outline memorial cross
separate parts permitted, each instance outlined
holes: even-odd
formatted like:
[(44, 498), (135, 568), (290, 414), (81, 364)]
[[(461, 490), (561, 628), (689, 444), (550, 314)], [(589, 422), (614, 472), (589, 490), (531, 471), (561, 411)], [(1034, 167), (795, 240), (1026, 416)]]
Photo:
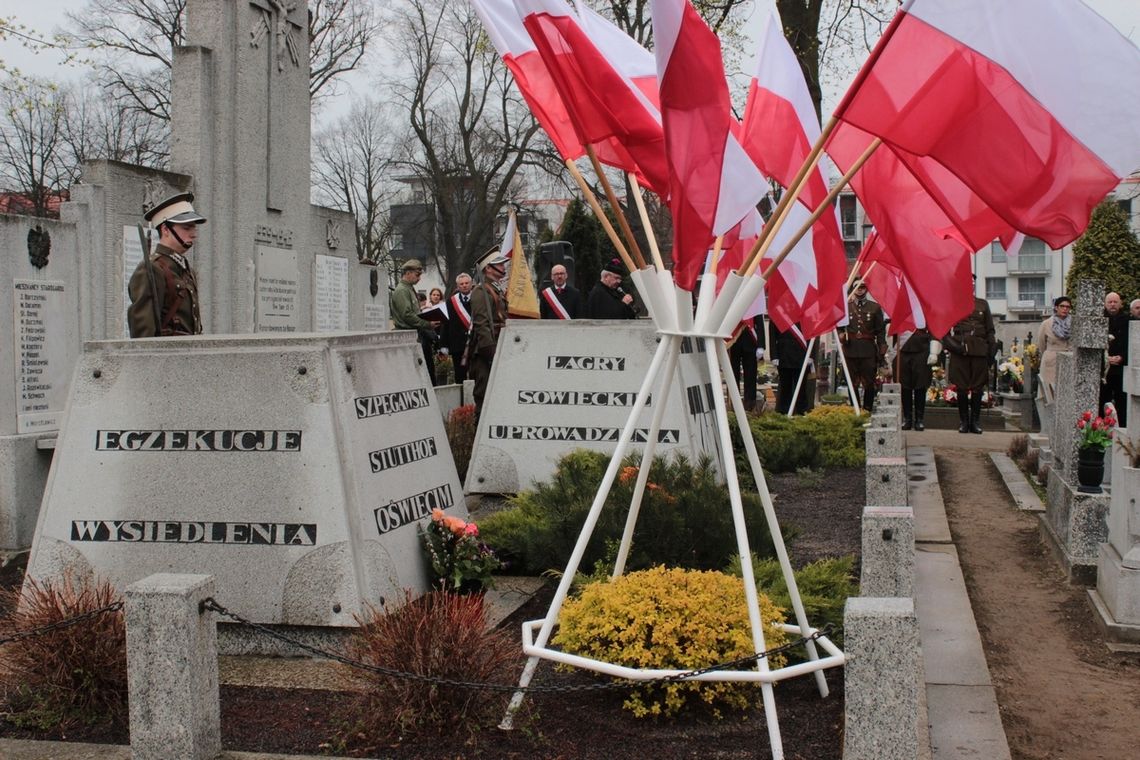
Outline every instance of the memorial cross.
[(1100, 389), (1102, 362), (1106, 344), (1107, 320), (1103, 315), (1104, 284), (1098, 280), (1081, 280), (1076, 283), (1076, 308), (1072, 319), (1071, 340), (1071, 383), (1060, 383), (1054, 415), (1054, 467), (1071, 485), (1076, 485), (1076, 464), (1079, 441), (1074, 428), (1078, 417), (1085, 410), (1094, 409), (1094, 414), (1100, 414), (1101, 410), (1095, 410)]

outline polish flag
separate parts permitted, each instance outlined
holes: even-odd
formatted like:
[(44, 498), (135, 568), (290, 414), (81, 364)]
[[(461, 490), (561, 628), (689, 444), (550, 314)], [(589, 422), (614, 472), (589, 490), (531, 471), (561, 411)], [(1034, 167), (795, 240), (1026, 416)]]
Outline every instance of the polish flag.
[[(819, 122), (799, 63), (783, 33), (782, 23), (774, 0), (767, 0), (759, 37), (760, 45), (756, 73), (751, 82), (742, 127), (741, 142), (759, 168), (786, 188), (790, 185), (820, 134)], [(798, 322), (809, 339), (832, 330), (845, 313), (845, 293), (846, 253), (839, 231), (837, 211), (833, 210), (820, 217), (795, 251), (783, 262), (768, 285), (770, 308), (782, 331), (788, 329), (787, 321)], [(822, 169), (818, 167), (810, 174), (798, 201), (809, 213), (822, 203), (828, 190)], [(796, 230), (802, 225), (790, 217), (783, 226)], [(781, 249), (774, 245), (771, 250), (778, 254)]]
[(738, 128), (732, 113), (719, 41), (687, 0), (651, 0), (656, 60), (670, 182), (668, 195), (674, 230), (673, 255), (675, 282), (682, 288), (691, 291), (715, 237), (729, 232), (751, 213), (767, 191), (765, 179), (733, 134)]
[(598, 157), (614, 167), (637, 174), (640, 182), (664, 197), (668, 189), (668, 177), (661, 120), (657, 107), (632, 81), (617, 69), (590, 38), (565, 0), (514, 0), (514, 4), (561, 97), (579, 139), (583, 144), (602, 145), (609, 141), (615, 149), (609, 158)]
[(927, 326), (925, 316), (918, 298), (898, 263), (874, 230), (865, 241), (861, 260), (874, 262), (875, 266), (866, 268), (862, 278), (872, 296), (880, 305), (889, 319), (888, 334), (895, 335)]
[(1011, 226), (1058, 249), (1083, 233), (1095, 205), (1125, 177), (1140, 168), (1140, 141), (1135, 138), (1140, 117), (1140, 50), (1095, 12), (1077, 0), (909, 0), (896, 16), (834, 115), (916, 156), (934, 158), (959, 178)]
[(580, 1), (577, 5), (580, 24), (597, 48), (617, 71), (638, 89), (658, 113), (660, 109), (660, 99), (655, 58), (653, 54), (617, 26)]

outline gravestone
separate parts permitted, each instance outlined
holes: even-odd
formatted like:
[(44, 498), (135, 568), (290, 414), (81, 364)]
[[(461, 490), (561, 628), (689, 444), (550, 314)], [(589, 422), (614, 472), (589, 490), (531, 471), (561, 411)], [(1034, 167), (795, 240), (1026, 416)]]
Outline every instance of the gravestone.
[(1106, 515), (1108, 510), (1108, 496), (1077, 491), (1077, 455), (1079, 439), (1076, 423), (1082, 412), (1095, 408), (1099, 394), (1102, 361), (1107, 335), (1107, 321), (1102, 312), (1103, 283), (1096, 280), (1083, 280), (1076, 283), (1077, 308), (1072, 320), (1071, 351), (1058, 353), (1057, 395), (1054, 407), (1054, 428), (1051, 436), (1052, 462), (1048, 477), (1046, 511), (1041, 518), (1043, 532), (1055, 549), (1070, 579), (1085, 584), (1095, 584), (1098, 544), (1107, 539)]
[(179, 338), (89, 343), (76, 372), (28, 567), (28, 577), (44, 579), (70, 570), (79, 577), (103, 576), (120, 589), (153, 573), (213, 574), (220, 603), (259, 624), (345, 628), (368, 605), (399, 597), (403, 590), (426, 591), (428, 581), (418, 532), (436, 507), (465, 518), (466, 508), (439, 411), (413, 333)]
[(79, 351), (79, 293), (74, 227), (56, 221), (1, 215), (0, 226), (0, 314), (6, 315), (0, 335), (0, 386), (7, 391), (0, 394), (0, 552), (16, 551), (31, 545), (36, 516), (51, 459), (51, 442), (64, 414), (72, 370)]
[[(613, 453), (660, 340), (652, 323), (646, 320), (616, 322), (600, 320), (548, 321), (509, 320), (500, 338), (487, 395), (467, 475), (466, 488), (468, 493), (515, 493), (553, 476), (559, 458), (579, 448)], [(705, 452), (718, 461), (719, 443), (715, 430), (712, 392), (703, 341), (685, 337), (664, 413), (655, 453), (662, 456), (678, 450), (693, 458)], [(655, 387), (638, 423), (631, 450), (642, 451), (655, 409), (661, 404)]]
[[(1099, 621), (1113, 639), (1140, 645), (1140, 469), (1131, 466), (1124, 452), (1118, 446), (1112, 451), (1113, 482), (1108, 520), (1108, 540), (1099, 546), (1097, 587), (1089, 592)], [(1124, 389), (1127, 395), (1127, 420), (1140, 420), (1140, 320), (1129, 324), (1129, 363), (1124, 372)], [(1130, 428), (1116, 431), (1119, 437), (1140, 446), (1140, 423), (1133, 423)]]

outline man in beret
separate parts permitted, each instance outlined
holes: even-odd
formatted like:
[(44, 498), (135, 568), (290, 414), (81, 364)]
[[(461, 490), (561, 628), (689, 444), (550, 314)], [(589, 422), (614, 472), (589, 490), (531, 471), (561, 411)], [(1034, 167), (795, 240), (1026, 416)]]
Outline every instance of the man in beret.
[(507, 259), (497, 246), (490, 249), (477, 260), (476, 267), (482, 276), (482, 281), (472, 292), (470, 301), (472, 325), (467, 351), (469, 376), (474, 380), (473, 394), (476, 406), (476, 420), (481, 414), (499, 336), (506, 320), (507, 304), (504, 292)]
[(621, 286), (624, 273), (624, 268), (619, 260), (613, 259), (603, 267), (600, 277), (600, 282), (595, 285), (589, 294), (586, 306), (586, 317), (590, 319), (636, 319), (638, 312), (638, 308), (632, 295), (625, 292)]
[(202, 333), (199, 296), (195, 273), (185, 255), (197, 239), (198, 225), (206, 223), (206, 218), (198, 214), (192, 205), (194, 197), (192, 193), (179, 193), (155, 205), (143, 216), (158, 233), (159, 240), (153, 254), (144, 251), (144, 257), (130, 278), (128, 292), (131, 303), (128, 308), (128, 327), (131, 338), (166, 336), (195, 335)]
[(420, 306), (415, 287), (423, 275), (423, 266), (418, 259), (407, 259), (401, 269), (401, 279), (390, 296), (390, 312), (395, 329), (417, 330), (419, 340), (431, 383), (436, 384), (434, 361), (434, 343), (436, 339), (436, 325), (420, 316)]

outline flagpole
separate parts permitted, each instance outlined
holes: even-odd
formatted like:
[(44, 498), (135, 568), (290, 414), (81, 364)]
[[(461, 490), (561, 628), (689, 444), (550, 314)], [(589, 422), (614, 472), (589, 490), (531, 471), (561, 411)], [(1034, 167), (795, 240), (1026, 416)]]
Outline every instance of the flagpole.
[(806, 373), (808, 364), (811, 360), (811, 353), (817, 338), (814, 337), (810, 339), (806, 348), (805, 358), (789, 405), (787, 417), (791, 418), (794, 414), (795, 407)]
[[(627, 220), (610, 183), (597, 157), (592, 145), (586, 144), (586, 150), (596, 175), (601, 183), (617, 219), (620, 227), (635, 261), (638, 263), (637, 269), (646, 269), (646, 263)], [(630, 271), (634, 271), (631, 266)]]
[[(829, 192), (825, 198), (775, 259), (761, 275), (766, 282), (782, 261), (786, 258), (819, 218), (828, 210), (834, 200), (882, 143), (881, 138), (875, 138), (856, 161)], [(768, 241), (764, 246), (764, 250), (750, 261), (744, 276), (750, 276), (754, 272), (770, 244)], [(775, 237), (769, 237), (770, 242)]]
[(644, 202), (642, 190), (633, 173), (627, 173), (627, 177), (633, 191), (633, 197), (647, 238), (654, 264), (660, 272), (665, 270), (656, 238), (652, 228)]
[(637, 269), (612, 225), (602, 209), (594, 194), (585, 181), (573, 160), (567, 159), (565, 164), (581, 190), (588, 203), (606, 232), (626, 267), (631, 272)]

